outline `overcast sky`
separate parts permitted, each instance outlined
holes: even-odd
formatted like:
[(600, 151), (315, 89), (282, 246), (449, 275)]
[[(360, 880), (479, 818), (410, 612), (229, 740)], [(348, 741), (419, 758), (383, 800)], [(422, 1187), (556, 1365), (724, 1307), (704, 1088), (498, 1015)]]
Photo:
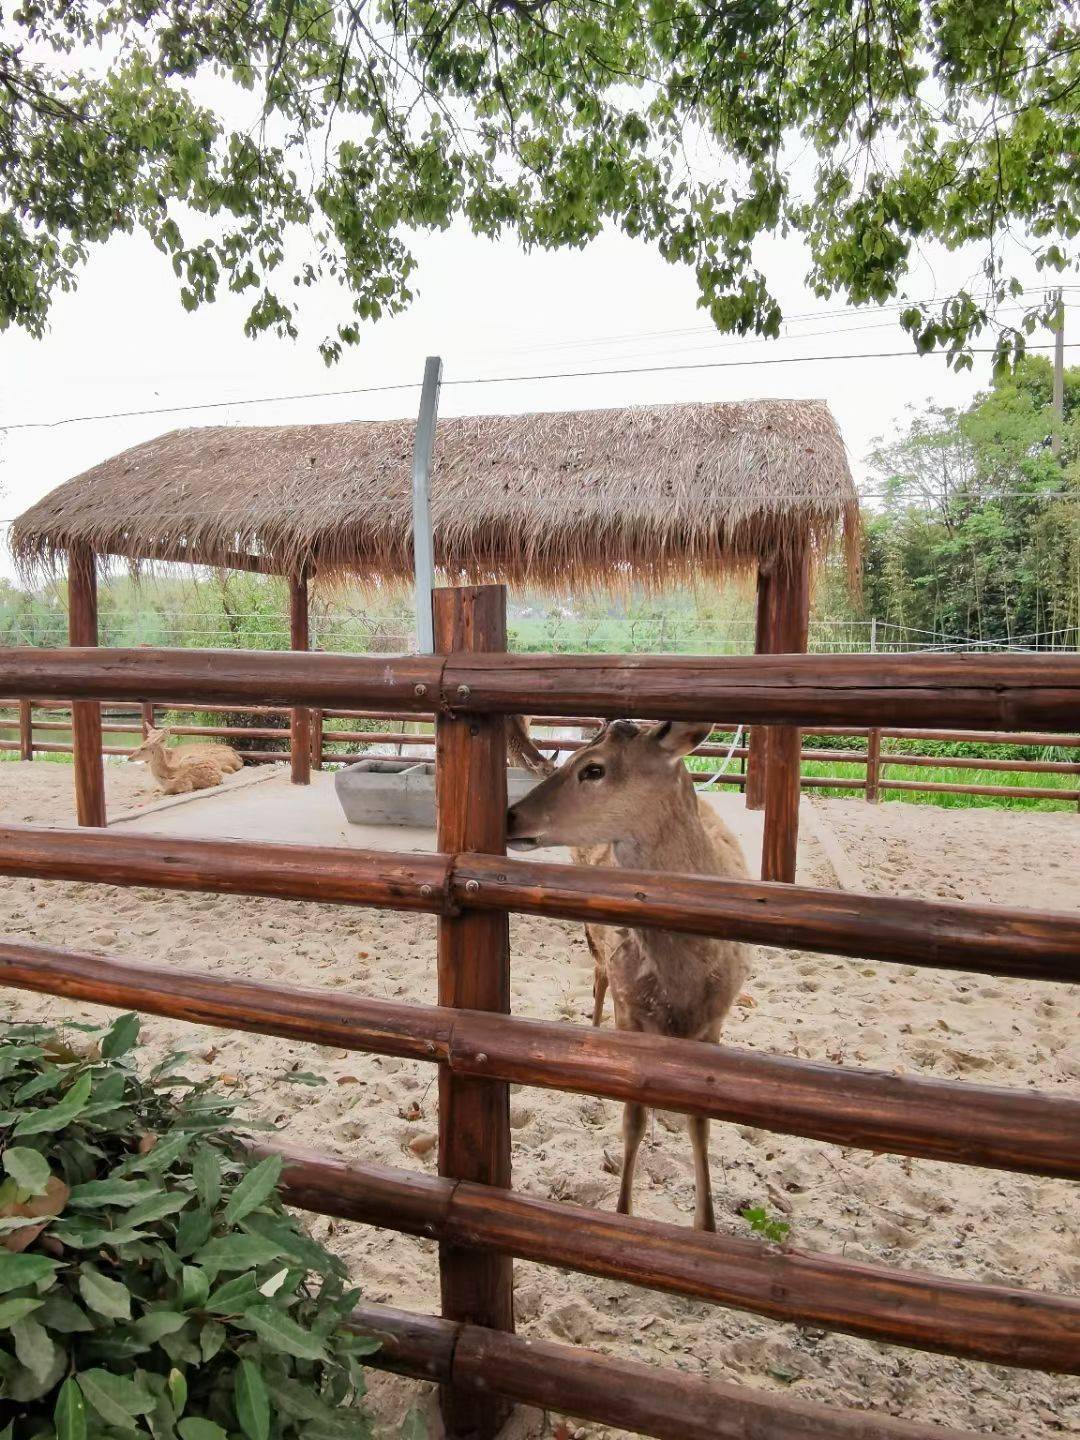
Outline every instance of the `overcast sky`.
[[(441, 409), (445, 415), (768, 397), (824, 397), (839, 421), (857, 478), (874, 437), (894, 430), (909, 405), (962, 404), (989, 381), (988, 357), (978, 357), (974, 373), (953, 374), (940, 356), (915, 357), (892, 312), (857, 311), (813, 299), (802, 283), (807, 260), (798, 240), (769, 241), (759, 257), (791, 320), (779, 341), (740, 340), (716, 334), (697, 305), (692, 273), (666, 264), (645, 245), (607, 234), (584, 251), (525, 255), (512, 240), (492, 243), (457, 229), (417, 239), (416, 301), (407, 313), (369, 328), (361, 345), (328, 371), (316, 345), (345, 312), (338, 289), (329, 283), (306, 296), (305, 326), (299, 341), (247, 340), (241, 331), (245, 304), (229, 294), (193, 315), (183, 312), (167, 261), (142, 237), (116, 239), (95, 255), (76, 293), (57, 299), (48, 336), (38, 342), (11, 331), (0, 337), (0, 426), (57, 421), (73, 416), (418, 382), (426, 353), (442, 355), (445, 380), (724, 362), (717, 368), (444, 387)], [(419, 390), (405, 389), (78, 423), (0, 433), (0, 518), (9, 519), (65, 479), (112, 454), (169, 429), (187, 425), (316, 422), (414, 415)], [(911, 298), (948, 294), (972, 275), (973, 256), (936, 256), (921, 260), (904, 289)], [(781, 361), (877, 351), (904, 352), (896, 359)], [(5, 545), (0, 545), (0, 574), (12, 574)], [(1034, 272), (1025, 283), (1045, 284)]]

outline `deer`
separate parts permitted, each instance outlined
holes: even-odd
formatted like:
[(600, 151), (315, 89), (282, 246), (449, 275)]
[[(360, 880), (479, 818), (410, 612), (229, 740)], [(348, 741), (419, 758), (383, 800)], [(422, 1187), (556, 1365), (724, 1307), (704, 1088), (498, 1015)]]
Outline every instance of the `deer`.
[[(709, 737), (709, 724), (669, 722), (647, 725), (616, 719), (507, 812), (508, 847), (524, 852), (545, 845), (606, 848), (613, 866), (743, 878), (749, 873), (737, 839), (714, 811), (698, 798), (683, 759)], [(753, 950), (740, 942), (653, 929), (601, 927), (617, 1029), (717, 1043), (725, 1017), (751, 971)], [(709, 1120), (692, 1116), (688, 1120), (695, 1170), (695, 1228), (716, 1230), (708, 1156)], [(627, 1101), (623, 1118), (624, 1160), (617, 1212), (631, 1215), (635, 1164), (646, 1126), (646, 1106)]]
[[(507, 716), (506, 736), (508, 762), (526, 769), (543, 779), (555, 774), (557, 767), (555, 761), (536, 747), (529, 732), (530, 718), (519, 715)], [(606, 927), (585, 924), (586, 940), (594, 965), (592, 1024), (597, 1028), (602, 1024), (604, 1007), (608, 987), (606, 952), (610, 942)], [(572, 862), (581, 865), (599, 865), (612, 864), (610, 845), (586, 847), (570, 847)]]
[(166, 746), (171, 730), (148, 728), (146, 739), (128, 755), (129, 762), (146, 762), (165, 793), (171, 795), (187, 793), (220, 785), (225, 775), (239, 770), (243, 764), (241, 756), (229, 746), (209, 743), (184, 744), (176, 747)]

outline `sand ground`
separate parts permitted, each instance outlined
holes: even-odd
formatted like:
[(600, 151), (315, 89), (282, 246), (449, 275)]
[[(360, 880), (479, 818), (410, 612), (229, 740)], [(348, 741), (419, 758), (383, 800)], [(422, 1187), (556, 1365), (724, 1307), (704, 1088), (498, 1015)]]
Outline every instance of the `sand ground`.
[[(737, 1126), (713, 1128), (712, 1166), (720, 1229), (746, 1236), (740, 1208), (759, 1203), (790, 1222), (797, 1247), (943, 1274), (1072, 1294), (1080, 1290), (1080, 1206), (1070, 1184), (848, 1150)], [(518, 1264), (517, 1299), (520, 1330), (761, 1389), (1025, 1439), (1080, 1432), (1080, 1381), (958, 1361), (771, 1321), (601, 1280)], [(1080, 1085), (1080, 990), (761, 948), (746, 1000), (733, 1011), (725, 1038), (760, 1051), (1066, 1093)], [(434, 1000), (434, 921), (427, 917), (264, 900), (9, 879), (0, 883), (0, 931), (58, 944), (235, 975), (420, 1001)], [(148, 1019), (143, 1030), (151, 1053), (175, 1046), (199, 1055), (196, 1068), (243, 1087), (290, 1141), (371, 1162), (432, 1170), (436, 1096), (431, 1069), (410, 1063)], [(816, 802), (816, 813), (840, 843), (861, 889), (1072, 910), (1080, 906), (1080, 817), (1062, 813), (971, 811), (832, 800)], [(514, 1185), (536, 1195), (613, 1209), (620, 1151), (619, 1107), (607, 1101), (522, 1089), (512, 1096)], [(512, 919), (513, 1009), (523, 1015), (586, 1022), (593, 970), (579, 928), (558, 921)], [(427, 1311), (437, 1290), (436, 1256), (430, 1244), (362, 1227), (318, 1221), (314, 1229), (345, 1255), (369, 1298)], [(638, 1214), (683, 1225), (693, 1218), (690, 1146), (678, 1117), (657, 1116), (639, 1164)], [(71, 770), (40, 762), (0, 764), (0, 819), (46, 824), (72, 823)], [(373, 1404), (387, 1435), (417, 1397), (430, 1410), (424, 1387), (390, 1377), (373, 1377)], [(109, 766), (108, 793), (113, 810), (147, 803), (153, 791), (141, 768)], [(9, 991), (0, 995), (0, 1019), (74, 1016), (68, 1003)], [(799, 872), (807, 883), (836, 883), (817, 843), (809, 842)], [(560, 1417), (525, 1414), (512, 1423), (514, 1436), (553, 1434)], [(587, 1424), (570, 1433), (599, 1439), (620, 1433)], [(286, 1079), (299, 1071), (325, 1078), (321, 1086)]]

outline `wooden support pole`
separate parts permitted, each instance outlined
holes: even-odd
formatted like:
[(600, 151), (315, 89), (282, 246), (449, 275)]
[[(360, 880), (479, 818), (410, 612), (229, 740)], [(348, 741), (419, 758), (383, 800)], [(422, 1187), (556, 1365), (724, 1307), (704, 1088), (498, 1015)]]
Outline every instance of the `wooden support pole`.
[(30, 762), (33, 758), (33, 742), (32, 709), (31, 701), (26, 697), (18, 701), (19, 746), (20, 760)]
[[(311, 761), (311, 736), (310, 713), (308, 707), (298, 706), (291, 711), (291, 779), (293, 784), (306, 785), (310, 783)], [(289, 579), (290, 615), (290, 649), (295, 652), (306, 652), (309, 648), (309, 613), (307, 576), (302, 573)]]
[[(760, 810), (764, 808), (768, 742), (770, 732), (768, 727), (761, 725), (751, 727), (749, 738), (749, 751), (747, 759), (745, 792), (747, 809)], [(755, 621), (755, 655), (770, 653), (773, 648), (773, 635), (775, 619), (775, 590), (771, 567), (761, 565), (758, 570)]]
[(865, 797), (868, 802), (876, 804), (879, 800), (879, 788), (881, 768), (881, 746), (882, 732), (879, 727), (871, 727), (868, 734), (866, 769), (866, 790)]
[[(72, 703), (72, 736), (77, 820), (80, 826), (104, 827), (106, 823), (100, 702), (96, 700), (77, 700)], [(98, 611), (95, 555), (87, 546), (76, 545), (69, 552), (68, 600), (69, 606), (69, 644), (73, 647), (96, 647), (98, 643)]]
[(141, 706), (141, 722), (143, 738), (147, 738), (150, 730), (156, 728), (156, 708), (153, 702), (143, 702)]
[(310, 710), (310, 761), (312, 770), (321, 771), (323, 764), (324, 736), (324, 725), (325, 713), (320, 707)]
[[(505, 855), (506, 777), (505, 725), (502, 717), (471, 714), (464, 708), (439, 717), (436, 723), (437, 844), (446, 853), (472, 850)], [(510, 1186), (509, 1091), (505, 1081), (460, 1077), (442, 1069), (439, 1079), (439, 1169), (441, 1176), (505, 1188)], [(438, 931), (438, 998), (441, 1006), (509, 1013), (509, 923), (505, 911), (479, 913), (467, 910), (461, 915), (440, 917)], [(440, 1247), (442, 1311), (444, 1318), (510, 1332), (514, 1329), (512, 1260), (506, 1255), (478, 1251), (449, 1242)], [(503, 586), (436, 590), (434, 598), (434, 633), (437, 654), (506, 651), (506, 600)], [(442, 1413), (448, 1440), (491, 1440), (510, 1412), (507, 1404), (447, 1385), (442, 1389)], [(454, 698), (465, 708), (470, 691), (465, 686)]]
[[(801, 780), (801, 731), (796, 725), (774, 726), (768, 743), (765, 788), (765, 809), (761, 879), (794, 883), (796, 868)], [(787, 566), (778, 565), (771, 582), (774, 617), (771, 639), (775, 653), (805, 653), (807, 648), (810, 600), (810, 555), (807, 551)]]

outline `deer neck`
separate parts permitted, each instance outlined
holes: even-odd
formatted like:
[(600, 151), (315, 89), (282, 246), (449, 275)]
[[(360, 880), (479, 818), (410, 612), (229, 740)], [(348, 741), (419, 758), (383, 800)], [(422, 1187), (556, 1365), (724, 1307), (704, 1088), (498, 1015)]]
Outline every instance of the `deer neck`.
[(699, 802), (688, 774), (683, 769), (673, 788), (656, 805), (651, 826), (637, 835), (616, 841), (612, 848), (615, 864), (621, 868), (652, 869), (685, 874), (718, 874), (714, 849), (702, 822)]
[(158, 745), (148, 752), (148, 763), (152, 774), (159, 780), (165, 780), (173, 777), (174, 771), (166, 754), (164, 745)]

